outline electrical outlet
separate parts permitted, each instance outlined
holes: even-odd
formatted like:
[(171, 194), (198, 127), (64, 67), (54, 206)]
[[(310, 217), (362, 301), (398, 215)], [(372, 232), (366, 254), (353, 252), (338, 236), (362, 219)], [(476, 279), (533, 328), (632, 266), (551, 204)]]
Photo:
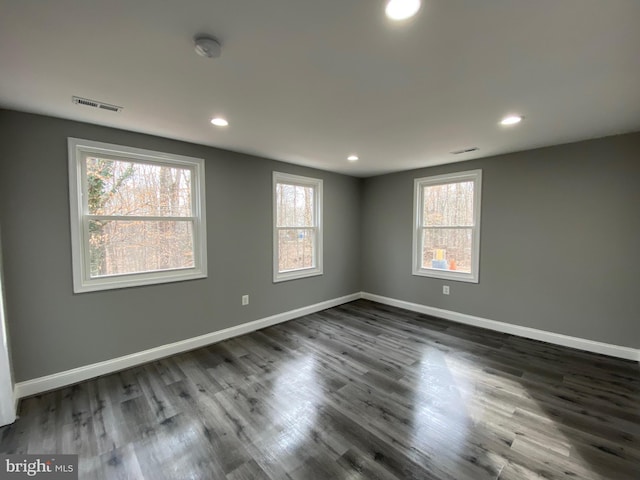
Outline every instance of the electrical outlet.
[(249, 304), (249, 295), (243, 295), (242, 298), (242, 305), (245, 306)]
[(445, 295), (449, 295), (450, 293), (450, 287), (447, 285), (443, 285), (443, 294)]

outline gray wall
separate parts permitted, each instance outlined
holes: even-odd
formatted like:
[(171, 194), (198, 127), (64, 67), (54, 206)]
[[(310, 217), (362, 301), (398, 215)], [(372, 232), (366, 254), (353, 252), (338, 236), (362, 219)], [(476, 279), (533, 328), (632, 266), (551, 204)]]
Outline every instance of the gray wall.
[[(155, 347), (360, 291), (360, 179), (167, 139), (36, 115), (0, 110), (0, 224), (3, 234), (6, 298), (15, 380), (22, 381)], [(69, 136), (203, 158), (206, 160), (206, 181), (209, 278), (201, 280), (73, 295), (71, 265), (67, 155), (67, 140)], [(271, 175), (274, 170), (324, 179), (324, 276), (272, 284), (272, 238)], [(241, 294), (250, 294), (250, 306), (241, 307)]]
[[(36, 115), (0, 110), (0, 226), (2, 230), (7, 315), (15, 380), (22, 381), (151, 348), (363, 290), (380, 295), (501, 321), (640, 349), (640, 291), (637, 271), (640, 264), (640, 133), (627, 135), (370, 178), (363, 180), (188, 143)], [(209, 275), (208, 279), (73, 295), (72, 287), (66, 138), (70, 136), (204, 158), (206, 162)], [(483, 169), (483, 191), (480, 281), (479, 285), (411, 276), (413, 178), (476, 168)], [(324, 178), (325, 270), (324, 276), (272, 284), (272, 249), (271, 174), (273, 170)], [(250, 306), (240, 306), (241, 294), (250, 294)], [(440, 294), (444, 283), (451, 285), (451, 296)]]
[[(371, 293), (518, 325), (635, 348), (640, 346), (640, 134), (636, 133), (453, 164), (365, 179), (363, 187), (362, 247), (363, 291)], [(477, 168), (483, 169), (480, 274), (480, 284), (447, 281), (411, 275), (413, 178)], [(442, 295), (443, 284), (451, 285), (451, 296)]]

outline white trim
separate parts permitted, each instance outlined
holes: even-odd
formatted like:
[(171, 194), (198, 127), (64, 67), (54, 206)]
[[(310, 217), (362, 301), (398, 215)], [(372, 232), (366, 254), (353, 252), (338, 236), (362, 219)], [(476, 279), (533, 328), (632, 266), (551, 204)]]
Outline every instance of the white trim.
[[(81, 139), (68, 137), (69, 187), (73, 283), (74, 293), (79, 293), (206, 278), (207, 274), (206, 208), (205, 187), (205, 163), (203, 159)], [(120, 216), (90, 215), (85, 197), (87, 190), (86, 167), (84, 159), (88, 155), (100, 155), (116, 160), (167, 166), (179, 166), (192, 171), (192, 217)], [(169, 221), (183, 221), (192, 223), (194, 266), (189, 268), (172, 269), (163, 271), (141, 272), (92, 278), (90, 274), (89, 241), (89, 221), (94, 218), (109, 218), (122, 220)]]
[(347, 303), (361, 298), (392, 306), (449, 320), (455, 322), (542, 341), (549, 343), (640, 362), (640, 349), (609, 344), (506, 323), (391, 298), (364, 292), (360, 292), (315, 304), (192, 338), (109, 360), (21, 382), (15, 383), (14, 392), (16, 407), (19, 399), (115, 372), (169, 356), (198, 348), (320, 311)]
[(621, 346), (566, 335), (502, 322), (442, 309), (395, 299), (365, 292), (362, 292), (362, 298), (384, 304), (460, 323), (527, 338), (586, 351), (640, 362), (640, 349)]
[(6, 328), (6, 314), (4, 302), (3, 270), (2, 257), (2, 246), (0, 241), (0, 426), (8, 425), (14, 422), (16, 418), (15, 388), (11, 366), (11, 361), (9, 353), (9, 340)]
[[(472, 170), (414, 179), (414, 217), (412, 251), (412, 275), (436, 278), (448, 280), (475, 283), (479, 283), (479, 268), (480, 246), (482, 169)], [(442, 226), (442, 228), (469, 228), (472, 233), (472, 264), (470, 273), (432, 268), (426, 268), (422, 266), (423, 251), (422, 250), (423, 236), (426, 229), (423, 223), (424, 200), (423, 195), (425, 186), (440, 185), (472, 181), (474, 185), (473, 198), (473, 226)]]
[(360, 292), (325, 301), (312, 305), (285, 312), (214, 332), (157, 347), (128, 355), (25, 381), (16, 383), (14, 392), (17, 399), (22, 398), (80, 382), (86, 380), (132, 367), (172, 355), (195, 349), (254, 331), (353, 301), (362, 297)]
[[(314, 178), (295, 175), (273, 171), (272, 179), (273, 237), (273, 282), (276, 283), (291, 280), (321, 275), (323, 274), (323, 180)], [(314, 239), (313, 259), (314, 263), (312, 267), (279, 272), (279, 230), (288, 228), (286, 227), (279, 227), (277, 223), (277, 187), (278, 183), (290, 185), (294, 185), (313, 188), (314, 196), (314, 225), (303, 227), (291, 227), (291, 229), (304, 228), (313, 229), (315, 234)]]

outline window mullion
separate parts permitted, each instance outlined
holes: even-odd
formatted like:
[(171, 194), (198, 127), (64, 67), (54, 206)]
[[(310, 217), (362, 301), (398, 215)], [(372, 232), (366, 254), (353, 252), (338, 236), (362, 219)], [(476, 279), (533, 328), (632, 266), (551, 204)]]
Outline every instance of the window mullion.
[(419, 228), (430, 229), (470, 229), (474, 228), (474, 225), (450, 225), (452, 226), (447, 225), (444, 225), (440, 226), (422, 226)]
[(196, 220), (196, 217), (188, 217), (158, 216), (140, 216), (118, 215), (97, 215), (87, 214), (86, 217), (90, 220), (120, 221), (165, 221), (169, 222), (178, 221), (183, 221), (192, 222)]
[(309, 229), (317, 230), (317, 227), (313, 226), (308, 226), (298, 227), (300, 226), (293, 227), (283, 226), (279, 226), (275, 228), (278, 230), (311, 230)]

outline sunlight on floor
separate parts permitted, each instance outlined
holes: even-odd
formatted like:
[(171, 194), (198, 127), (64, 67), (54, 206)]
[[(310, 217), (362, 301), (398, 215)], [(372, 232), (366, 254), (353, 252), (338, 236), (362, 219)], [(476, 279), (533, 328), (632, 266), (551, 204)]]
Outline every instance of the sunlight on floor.
[(316, 358), (310, 355), (290, 361), (281, 367), (275, 380), (272, 393), (279, 403), (287, 407), (279, 411), (274, 412), (272, 419), (275, 425), (279, 425), (282, 429), (274, 440), (280, 453), (292, 453), (310, 439), (311, 431), (316, 425), (317, 412), (316, 407), (321, 397), (321, 386), (322, 380), (316, 372)]

